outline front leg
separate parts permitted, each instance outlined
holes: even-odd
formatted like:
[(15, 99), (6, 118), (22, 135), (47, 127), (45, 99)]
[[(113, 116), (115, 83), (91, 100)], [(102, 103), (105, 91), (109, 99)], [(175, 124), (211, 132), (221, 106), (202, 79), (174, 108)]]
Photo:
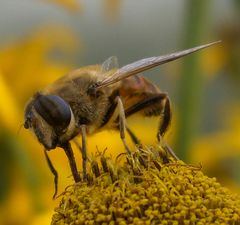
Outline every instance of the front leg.
[(76, 183), (82, 180), (81, 179), (81, 178), (77, 170), (77, 168), (73, 152), (71, 146), (69, 142), (67, 142), (61, 145), (61, 146), (64, 150), (66, 155), (67, 155), (69, 162), (72, 173), (73, 176)]
[(117, 100), (117, 104), (119, 112), (119, 124), (120, 136), (124, 145), (125, 148), (128, 154), (132, 153), (131, 152), (128, 146), (127, 145), (125, 137), (126, 126), (126, 122), (124, 109), (123, 104), (120, 97), (118, 95)]
[(86, 181), (87, 179), (86, 162), (87, 164), (87, 155), (86, 140), (86, 127), (85, 125), (81, 125), (80, 127), (82, 136), (82, 150), (81, 148), (82, 156), (82, 162), (83, 176), (83, 180)]

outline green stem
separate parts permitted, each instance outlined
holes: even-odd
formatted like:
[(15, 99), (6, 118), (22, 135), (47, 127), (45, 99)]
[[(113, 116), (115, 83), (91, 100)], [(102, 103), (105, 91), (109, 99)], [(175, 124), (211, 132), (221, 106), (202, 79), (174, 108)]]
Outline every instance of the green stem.
[[(198, 58), (200, 54), (196, 53), (184, 59), (181, 77), (179, 87), (179, 123), (176, 142), (176, 148), (180, 152), (178, 153), (182, 160), (188, 160), (189, 156), (189, 149), (191, 148), (192, 142), (196, 133), (200, 116), (199, 112), (201, 104), (201, 97), (203, 90), (203, 83), (201, 71)], [(185, 28), (186, 35), (184, 41), (184, 47), (187, 48), (203, 44), (203, 38), (205, 33), (207, 21), (207, 9), (209, 1), (205, 0), (188, 0), (187, 3), (186, 30)]]

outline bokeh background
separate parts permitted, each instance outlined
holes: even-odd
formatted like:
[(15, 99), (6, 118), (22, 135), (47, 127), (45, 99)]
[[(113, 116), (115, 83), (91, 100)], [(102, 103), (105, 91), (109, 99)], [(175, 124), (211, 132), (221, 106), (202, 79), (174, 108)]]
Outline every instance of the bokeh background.
[[(52, 175), (49, 171), (43, 153), (43, 149), (32, 135), (22, 127), (24, 107), (27, 101), (35, 92), (71, 70), (85, 65), (101, 63), (113, 54), (118, 57), (120, 66), (142, 58), (159, 55), (222, 39), (222, 44), (144, 73), (144, 75), (157, 84), (163, 91), (168, 92), (172, 101), (173, 117), (172, 124), (165, 138), (182, 160), (195, 165), (201, 164), (205, 173), (209, 176), (215, 176), (225, 186), (235, 192), (240, 192), (240, 79), (240, 0), (177, 0), (165, 1), (143, 0), (0, 0), (0, 224), (8, 225), (49, 224), (53, 210), (59, 200), (51, 200), (54, 189)], [(98, 149), (103, 151), (107, 146), (107, 152), (114, 156), (123, 151), (118, 132), (107, 131), (88, 138), (89, 156)], [(128, 121), (129, 125), (145, 144), (156, 144), (155, 136), (158, 119), (145, 119), (132, 117)], [(60, 192), (72, 182), (66, 157), (61, 149), (56, 149), (49, 154), (60, 175), (59, 186)], [(75, 147), (75, 154), (80, 167), (80, 151)]]

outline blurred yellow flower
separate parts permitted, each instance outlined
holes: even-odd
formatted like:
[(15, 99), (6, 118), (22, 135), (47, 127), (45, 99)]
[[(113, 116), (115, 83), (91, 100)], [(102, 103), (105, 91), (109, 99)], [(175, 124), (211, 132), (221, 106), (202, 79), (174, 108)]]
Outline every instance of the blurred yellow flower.
[(81, 5), (79, 0), (42, 0), (48, 2), (53, 3), (62, 7), (72, 13), (76, 13), (81, 12), (82, 9), (82, 5)]
[(104, 0), (105, 5), (104, 10), (105, 8), (105, 15), (109, 17), (109, 19), (114, 20), (118, 18), (120, 13), (122, 4), (122, 0)]
[(226, 64), (227, 62), (228, 56), (225, 46), (224, 48), (225, 43), (222, 42), (216, 46), (214, 46), (206, 51), (201, 52), (200, 55), (200, 64), (204, 75), (206, 75), (206, 79), (210, 79), (216, 76), (220, 70), (222, 70)]
[[(240, 153), (240, 120), (239, 116), (240, 112), (240, 109), (238, 105), (226, 107), (226, 116), (223, 122), (226, 128), (227, 129), (223, 130), (199, 137), (195, 142), (191, 156), (191, 161), (195, 163), (204, 162), (203, 168), (204, 167), (208, 174), (215, 174), (216, 177), (217, 173), (219, 178), (221, 182), (222, 182), (233, 190), (240, 193), (240, 182), (240, 177), (237, 171), (239, 171)], [(231, 112), (231, 116), (229, 118), (229, 111)]]
[(9, 129), (14, 132), (16, 129), (17, 124), (19, 124), (20, 118), (21, 113), (20, 113), (18, 108), (14, 97), (11, 92), (11, 91), (6, 83), (4, 78), (2, 74), (0, 72), (0, 97), (1, 95), (0, 102), (0, 127), (4, 127)]
[(24, 39), (24, 40), (14, 44), (10, 44), (1, 49), (0, 56), (0, 67), (13, 96), (16, 98), (17, 102), (23, 105), (32, 94), (37, 90), (45, 86), (57, 78), (63, 75), (70, 70), (70, 63), (59, 61), (53, 57), (58, 53), (61, 53), (71, 55), (79, 48), (80, 40), (76, 40), (73, 32), (66, 28), (54, 25), (48, 25), (40, 28)]

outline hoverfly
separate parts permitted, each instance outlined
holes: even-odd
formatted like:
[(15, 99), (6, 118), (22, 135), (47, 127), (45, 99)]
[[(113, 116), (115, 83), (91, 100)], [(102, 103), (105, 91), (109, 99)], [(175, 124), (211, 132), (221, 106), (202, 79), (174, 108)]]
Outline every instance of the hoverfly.
[[(69, 73), (53, 83), (45, 89), (35, 94), (28, 103), (25, 109), (25, 118), (24, 127), (32, 130), (38, 140), (45, 148), (45, 155), (49, 166), (52, 172), (55, 176), (55, 195), (57, 190), (57, 184), (58, 176), (46, 152), (60, 146), (64, 150), (68, 158), (75, 183), (87, 179), (86, 165), (87, 159), (87, 155), (86, 136), (93, 134), (103, 129), (119, 129), (122, 141), (127, 153), (131, 152), (125, 140), (125, 132), (127, 131), (134, 142), (138, 144), (138, 140), (126, 123), (126, 118), (135, 113), (140, 113), (144, 116), (162, 116), (157, 135), (158, 140), (162, 137), (170, 124), (171, 116), (170, 102), (167, 94), (160, 91), (156, 86), (138, 73), (177, 59), (204, 48), (206, 48), (218, 42), (208, 44), (185, 50), (162, 56), (146, 58), (124, 66), (119, 69), (110, 67), (116, 59), (113, 57), (104, 62), (102, 66), (97, 65), (84, 67), (73, 71)], [(71, 146), (70, 141), (80, 134), (82, 135), (82, 178), (78, 172)], [(171, 154), (176, 157), (172, 151)]]

